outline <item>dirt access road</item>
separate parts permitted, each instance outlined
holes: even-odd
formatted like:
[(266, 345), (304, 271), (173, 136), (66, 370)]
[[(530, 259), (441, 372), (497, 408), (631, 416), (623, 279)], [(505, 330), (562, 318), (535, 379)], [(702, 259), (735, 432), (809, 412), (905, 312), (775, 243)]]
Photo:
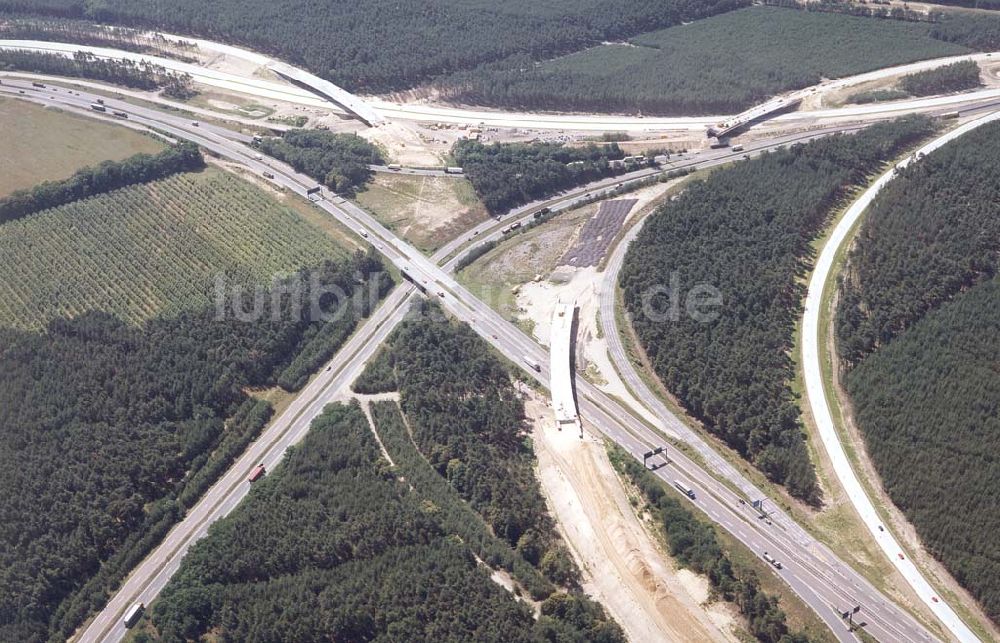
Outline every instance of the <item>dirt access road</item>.
[(557, 520), (563, 538), (583, 572), (583, 589), (600, 602), (623, 627), (630, 640), (636, 642), (739, 641), (734, 632), (737, 622), (730, 607), (722, 603), (705, 604), (709, 591), (707, 580), (675, 566), (637, 516), (608, 458), (602, 442), (589, 435), (583, 440), (573, 431), (556, 429), (551, 411), (545, 403), (534, 397), (526, 403), (527, 413), (534, 423), (534, 441), (538, 464), (538, 475), (551, 512)]

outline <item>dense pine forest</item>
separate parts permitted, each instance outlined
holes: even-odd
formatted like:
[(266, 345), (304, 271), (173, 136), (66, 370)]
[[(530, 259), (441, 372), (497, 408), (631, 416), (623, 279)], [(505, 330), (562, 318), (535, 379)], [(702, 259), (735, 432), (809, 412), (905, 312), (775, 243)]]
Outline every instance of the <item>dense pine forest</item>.
[(272, 298), (266, 290), (262, 293), (260, 316), (247, 315), (248, 302), (226, 302), (224, 309), (193, 310), (133, 327), (101, 312), (52, 321), (44, 332), (0, 331), (0, 488), (16, 491), (0, 498), (0, 640), (37, 641), (68, 636), (88, 613), (102, 604), (108, 591), (139, 560), (256, 435), (269, 417), (270, 407), (247, 396), (246, 389), (290, 382), (299, 385), (331, 355), (366, 311), (348, 302), (319, 299), (323, 312), (344, 311), (329, 321), (311, 319), (310, 290), (314, 285), (337, 286), (347, 295), (370, 284), (384, 292), (389, 283), (378, 259), (361, 253), (350, 259), (301, 272), (274, 286), (287, 295)]
[(995, 622), (1000, 621), (1000, 553), (995, 535), (1000, 529), (1000, 514), (989, 504), (1000, 492), (1000, 466), (994, 457), (1000, 447), (1000, 377), (996, 371), (1000, 358), (1000, 285), (997, 281), (1000, 255), (1000, 173), (996, 164), (1000, 125), (993, 122), (945, 146), (902, 171), (874, 200), (860, 229), (841, 281), (836, 330), (847, 390), (868, 450), (892, 499), (914, 525), (926, 546), (979, 601)]
[[(533, 475), (531, 453), (524, 443), (524, 410), (505, 368), (470, 329), (444, 320), (440, 309), (420, 303), (354, 387), (365, 392), (399, 390), (401, 402), (379, 401), (371, 405), (372, 420), (390, 461), (384, 460), (363, 412), (356, 406), (331, 406), (313, 425), (303, 444), (189, 554), (152, 615), (153, 623), (165, 641), (195, 640), (211, 632), (232, 640), (308, 640), (327, 637), (357, 641), (427, 640), (624, 642), (622, 631), (597, 604), (575, 589), (579, 571), (558, 538)], [(540, 602), (541, 617), (535, 622), (529, 609), (491, 579), (489, 570), (477, 561), (509, 572), (518, 589)]]
[(995, 500), (1000, 494), (1000, 388), (1000, 281), (995, 277), (970, 288), (920, 319), (893, 341), (868, 357), (848, 374), (845, 382), (869, 453), (892, 500), (912, 522), (928, 550), (945, 564), (954, 577), (973, 594), (993, 621), (1000, 623), (1000, 517)]
[(398, 391), (406, 425), (394, 404), (388, 403), (372, 407), (381, 438), (400, 474), (411, 483), (425, 504), (431, 504), (445, 529), (460, 536), (482, 560), (509, 572), (528, 595), (542, 602), (542, 614), (552, 618), (539, 620), (546, 641), (623, 641), (625, 636), (599, 605), (577, 591), (580, 573), (547, 512), (533, 468), (534, 457), (529, 444), (523, 404), (514, 387), (508, 370), (492, 353), (487, 344), (467, 326), (448, 322), (439, 307), (421, 302), (390, 338), (388, 344), (353, 386), (360, 392)]
[(1000, 199), (1000, 167), (993, 162), (1000, 139), (1000, 123), (990, 123), (945, 146), (900, 172), (875, 199), (859, 232), (842, 285), (841, 301), (837, 316), (838, 354), (847, 364), (854, 364), (904, 331), (928, 311), (941, 305), (960, 291), (995, 275), (1000, 267), (1000, 218), (997, 204)]
[(690, 21), (749, 4), (746, 0), (637, 0), (613, 4), (598, 0), (550, 0), (544, 3), (516, 0), (499, 3), (486, 0), (418, 0), (402, 3), (391, 0), (369, 0), (359, 3), (318, 0), (219, 0), (215, 2), (176, 0), (168, 4), (157, 0), (104, 0), (98, 4), (87, 0), (0, 0), (0, 14), (37, 15), (77, 18), (135, 26), (163, 28), (168, 31), (215, 38), (270, 53), (305, 67), (350, 90), (370, 92), (409, 88), (443, 74), (522, 53), (537, 59), (550, 58), (608, 40), (620, 40), (642, 32)]
[(424, 303), (395, 331), (377, 360), (373, 361), (354, 387), (359, 392), (399, 391), (403, 410), (413, 432), (414, 442), (430, 463), (484, 518), (495, 534), (512, 546), (518, 547), (529, 561), (537, 565), (556, 542), (554, 527), (533, 472), (533, 455), (524, 442), (525, 421), (523, 403), (515, 391), (508, 371), (492, 354), (487, 344), (466, 325), (451, 324), (440, 320), (441, 310)]
[(932, 38), (927, 24), (808, 12), (776, 7), (752, 7), (687, 24), (639, 35), (624, 43), (611, 43), (538, 64), (524, 54), (444, 78), (435, 85), (448, 97), (459, 103), (484, 104), (517, 109), (620, 111), (662, 115), (721, 114), (735, 113), (780, 92), (814, 85), (824, 78), (840, 77), (916, 60), (969, 52), (963, 45)]
[(512, 208), (625, 170), (612, 168), (608, 161), (623, 158), (625, 153), (615, 143), (605, 146), (590, 144), (585, 147), (571, 147), (557, 143), (518, 143), (485, 145), (474, 140), (459, 140), (451, 152), (489, 211), (494, 214), (503, 214)]
[(348, 134), (336, 134), (323, 130), (309, 130), (298, 129), (285, 132), (282, 137), (265, 137), (260, 145), (263, 152), (291, 165), (295, 170), (308, 175), (335, 192), (350, 195), (363, 186), (371, 179), (372, 172), (367, 165), (384, 163), (384, 159), (379, 148), (359, 136)]
[[(862, 185), (874, 171), (932, 131), (930, 120), (914, 117), (872, 127), (855, 135), (840, 135), (774, 152), (715, 172), (707, 180), (691, 185), (677, 200), (661, 207), (648, 221), (629, 249), (620, 277), (625, 305), (638, 337), (657, 375), (682, 404), (711, 431), (797, 497), (813, 503), (820, 499), (815, 474), (804, 443), (798, 403), (788, 385), (795, 375), (790, 356), (804, 292), (802, 277), (808, 271), (811, 258), (810, 242), (826, 227), (833, 209), (854, 187)], [(723, 300), (714, 319), (700, 320), (685, 313), (684, 296), (699, 284), (717, 288)], [(673, 284), (679, 285), (679, 315), (665, 321), (647, 315), (644, 308), (670, 312)]]
[(260, 482), (231, 515), (215, 524), (208, 537), (194, 546), (164, 591), (151, 619), (164, 642), (197, 640), (211, 632), (238, 641), (337, 640), (354, 641), (425, 640), (530, 641), (533, 622), (529, 609), (511, 598), (477, 563), (468, 547), (442, 530), (429, 510), (413, 500), (389, 472), (362, 411), (358, 407), (331, 406), (314, 422), (302, 445), (294, 449), (281, 468)]

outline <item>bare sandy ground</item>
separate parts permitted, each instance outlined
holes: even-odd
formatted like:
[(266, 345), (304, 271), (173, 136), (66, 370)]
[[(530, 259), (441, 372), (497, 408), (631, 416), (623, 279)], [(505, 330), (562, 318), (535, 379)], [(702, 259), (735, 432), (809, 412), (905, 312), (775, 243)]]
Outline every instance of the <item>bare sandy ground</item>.
[[(607, 345), (598, 323), (600, 298), (603, 285), (603, 272), (596, 267), (578, 267), (559, 266), (545, 279), (524, 284), (515, 299), (522, 316), (533, 321), (533, 333), (541, 344), (549, 345), (552, 314), (558, 302), (577, 302), (579, 324), (577, 335), (576, 365), (578, 373), (584, 373), (604, 391), (628, 402), (632, 408), (639, 409), (647, 420), (659, 426), (659, 420), (634, 398), (619, 377), (608, 354)], [(638, 200), (625, 222), (626, 226), (650, 204), (672, 186), (672, 182), (647, 187), (626, 196)], [(567, 248), (572, 242), (567, 240)]]
[(734, 631), (735, 619), (729, 607), (720, 603), (705, 604), (708, 597), (708, 581), (688, 571), (677, 569), (636, 515), (600, 441), (590, 436), (583, 440), (572, 431), (559, 431), (554, 425), (550, 408), (534, 397), (527, 404), (528, 415), (534, 422), (534, 440), (538, 463), (538, 475), (551, 512), (556, 518), (563, 538), (583, 572), (583, 589), (600, 602), (623, 627), (630, 640), (639, 643), (666, 641), (737, 641)]

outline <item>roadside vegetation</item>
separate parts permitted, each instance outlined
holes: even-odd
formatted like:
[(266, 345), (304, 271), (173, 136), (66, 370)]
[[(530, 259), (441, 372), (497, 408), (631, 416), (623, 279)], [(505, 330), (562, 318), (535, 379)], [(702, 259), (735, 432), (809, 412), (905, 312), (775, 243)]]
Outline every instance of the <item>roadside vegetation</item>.
[(373, 172), (368, 168), (368, 164), (380, 164), (385, 161), (379, 148), (359, 136), (351, 134), (337, 134), (322, 130), (307, 130), (298, 129), (285, 132), (281, 137), (265, 137), (259, 146), (263, 152), (289, 164), (297, 171), (306, 174), (335, 192), (350, 195), (363, 186), (371, 179)]
[(924, 96), (969, 90), (979, 87), (981, 83), (979, 65), (973, 61), (961, 61), (941, 67), (918, 72), (904, 76), (900, 81), (899, 86), (902, 91), (914, 96)]
[(196, 145), (185, 142), (172, 147), (167, 148), (155, 155), (139, 154), (120, 161), (106, 161), (95, 167), (83, 167), (68, 179), (42, 182), (31, 189), (18, 191), (0, 199), (0, 224), (24, 217), (42, 210), (59, 206), (127, 186), (161, 179), (180, 172), (204, 169), (205, 163), (200, 151)]
[(17, 157), (17, 163), (7, 163), (0, 175), (0, 198), (16, 190), (31, 188), (43, 181), (65, 179), (85, 165), (95, 165), (107, 160), (120, 160), (139, 153), (154, 154), (164, 149), (164, 145), (152, 136), (113, 124), (16, 99), (0, 98), (0, 131), (6, 150)]
[[(691, 184), (685, 192), (652, 215), (628, 250), (619, 280), (633, 327), (658, 377), (696, 419), (794, 496), (815, 505), (821, 500), (815, 473), (806, 448), (798, 404), (789, 386), (795, 374), (789, 355), (804, 293), (803, 278), (811, 262), (810, 244), (827, 225), (833, 212), (854, 187), (862, 186), (873, 172), (933, 131), (929, 119), (914, 117), (874, 126), (856, 135), (841, 135), (773, 152), (713, 173), (707, 180)], [(715, 289), (722, 301), (706, 317), (692, 315), (685, 302), (690, 293), (705, 285)]]
[(624, 641), (623, 633), (598, 604), (578, 592), (580, 572), (556, 530), (534, 474), (534, 454), (530, 444), (524, 406), (507, 369), (468, 326), (447, 321), (438, 306), (421, 302), (390, 338), (388, 344), (354, 384), (355, 391), (370, 393), (398, 390), (405, 425), (394, 402), (372, 407), (383, 442), (403, 477), (414, 486), (414, 492), (432, 503), (446, 529), (459, 535), (488, 564), (508, 571), (521, 589), (541, 604), (542, 614), (554, 617), (560, 626), (546, 624), (545, 640), (575, 640)]
[[(147, 53), (168, 57), (190, 60), (183, 52), (194, 47), (192, 43), (168, 41), (160, 36), (147, 30), (129, 28), (118, 26), (96, 24), (93, 20), (75, 20), (70, 18), (52, 17), (43, 17), (13, 18), (7, 15), (0, 25), (0, 38), (10, 40), (37, 40), (70, 43), (89, 46), (108, 47), (141, 53)], [(9, 2), (5, 2), (0, 5), (0, 13), (9, 14), (20, 10)]]
[(667, 486), (633, 458), (616, 446), (610, 449), (609, 456), (616, 470), (638, 488), (654, 521), (665, 536), (671, 554), (680, 565), (708, 578), (714, 591), (723, 600), (734, 603), (747, 622), (750, 632), (756, 640), (766, 643), (809, 643), (807, 634), (790, 632), (777, 598), (765, 592), (755, 571), (733, 563), (719, 541), (714, 527), (701, 520), (669, 491)]
[(0, 53), (0, 71), (16, 71), (54, 75), (102, 81), (135, 89), (151, 91), (161, 89), (165, 96), (182, 100), (192, 98), (197, 92), (192, 88), (190, 75), (168, 71), (164, 67), (144, 62), (104, 59), (83, 51), (76, 52), (72, 58), (58, 54), (23, 50), (2, 49)]
[(753, 7), (637, 36), (626, 43), (604, 44), (578, 53), (537, 64), (524, 56), (485, 66), (441, 81), (440, 88), (457, 102), (523, 109), (618, 111), (668, 115), (735, 113), (780, 92), (814, 85), (824, 78), (841, 77), (922, 59), (967, 53), (969, 48), (931, 38), (927, 24), (811, 12), (775, 7)]
[[(625, 167), (615, 169), (608, 162), (621, 159), (626, 155), (616, 143), (600, 146), (589, 144), (583, 147), (572, 147), (558, 143), (514, 143), (485, 145), (473, 140), (460, 140), (453, 146), (452, 155), (459, 164), (489, 211), (494, 214), (503, 214), (512, 208), (608, 176), (626, 171)], [(639, 165), (633, 164), (630, 169), (636, 169)]]
[(609, 3), (598, 0), (550, 0), (544, 4), (525, 0), (509, 0), (500, 4), (481, 0), (421, 0), (404, 4), (391, 0), (369, 0), (363, 3), (331, 3), (325, 0), (273, 1), (257, 0), (225, 0), (209, 3), (198, 0), (176, 0), (168, 5), (158, 0), (107, 0), (97, 3), (86, 0), (1, 0), (0, 13), (49, 16), (162, 29), (174, 33), (209, 36), (276, 55), (291, 62), (301, 64), (334, 83), (358, 92), (378, 92), (409, 88), (444, 74), (523, 53), (539, 60), (582, 49), (592, 43), (627, 38), (641, 32), (691, 21), (748, 4), (747, 0), (636, 0), (624, 3)]
[(410, 311), (415, 318), (406, 320), (393, 334), (377, 359), (373, 361), (354, 385), (356, 392), (371, 393), (399, 390), (401, 406), (412, 431), (413, 440), (430, 464), (486, 521), (493, 533), (538, 566), (550, 550), (557, 551), (559, 541), (533, 472), (533, 454), (524, 441), (525, 420), (523, 402), (517, 394), (507, 369), (493, 356), (487, 344), (467, 326), (445, 322), (441, 309), (423, 302)]
[(0, 486), (18, 491), (0, 497), (0, 621), (0, 640), (32, 642), (67, 638), (90, 612), (103, 604), (109, 591), (147, 553), (259, 431), (271, 410), (249, 396), (246, 390), (294, 382), (287, 387), (299, 386), (337, 349), (366, 311), (349, 301), (320, 298), (320, 308), (328, 317), (312, 316), (310, 290), (317, 287), (338, 288), (349, 297), (356, 289), (375, 288), (384, 293), (389, 283), (377, 258), (361, 254), (295, 274), (273, 288), (285, 296), (259, 292), (260, 315), (246, 315), (247, 301), (226, 301), (222, 310), (209, 305), (132, 326), (105, 312), (92, 312), (72, 319), (54, 318), (42, 332), (0, 330)]
[[(293, 449), (280, 468), (256, 484), (249, 497), (206, 538), (194, 546), (152, 612), (152, 622), (159, 639), (169, 643), (218, 636), (231, 640), (288, 640), (292, 633), (297, 640), (363, 640), (592, 641), (612, 643), (623, 640), (619, 629), (597, 605), (576, 594), (559, 593), (541, 603), (541, 617), (535, 622), (531, 609), (490, 578), (489, 569), (478, 563), (471, 545), (451, 531), (447, 509), (425, 495), (420, 481), (405, 480), (382, 458), (363, 411), (356, 405), (335, 405), (317, 419), (301, 446)], [(388, 423), (398, 438), (409, 440), (394, 402), (377, 404), (380, 429)], [(483, 523), (474, 516), (468, 527)], [(149, 640), (149, 629), (138, 640)]]
[(232, 287), (250, 291), (258, 284), (267, 285), (276, 277), (325, 260), (346, 258), (347, 251), (321, 229), (305, 221), (300, 214), (238, 178), (210, 167), (198, 173), (183, 173), (149, 183), (127, 187), (37, 213), (0, 226), (0, 325), (41, 331), (53, 317), (75, 317), (90, 311), (102, 311), (134, 325), (159, 315), (173, 315), (187, 309), (208, 306), (216, 299), (216, 280), (221, 277), (225, 295)]
[(893, 87), (859, 92), (849, 96), (847, 102), (860, 104), (893, 100), (971, 90), (981, 86), (980, 68), (975, 61), (962, 61), (951, 64), (906, 75)]
[(1000, 226), (995, 205), (1000, 197), (1000, 178), (993, 162), (1000, 137), (1000, 124), (992, 123), (945, 146), (900, 173), (877, 197), (866, 216), (842, 277), (836, 321), (837, 347), (856, 421), (888, 494), (913, 524), (930, 552), (980, 601), (992, 621), (1000, 623), (1000, 551), (995, 535), (1000, 529), (1000, 517), (985, 504), (1000, 492), (1000, 466), (996, 461), (1000, 391), (995, 370), (1000, 354), (1000, 282)]

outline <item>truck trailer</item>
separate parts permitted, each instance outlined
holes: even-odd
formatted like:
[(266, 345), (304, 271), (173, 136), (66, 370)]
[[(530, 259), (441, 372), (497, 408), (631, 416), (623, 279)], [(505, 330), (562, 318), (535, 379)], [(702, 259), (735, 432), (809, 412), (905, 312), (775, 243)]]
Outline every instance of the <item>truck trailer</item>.
[(125, 614), (123, 619), (123, 623), (126, 628), (131, 628), (138, 622), (144, 612), (144, 605), (142, 602), (133, 604)]

